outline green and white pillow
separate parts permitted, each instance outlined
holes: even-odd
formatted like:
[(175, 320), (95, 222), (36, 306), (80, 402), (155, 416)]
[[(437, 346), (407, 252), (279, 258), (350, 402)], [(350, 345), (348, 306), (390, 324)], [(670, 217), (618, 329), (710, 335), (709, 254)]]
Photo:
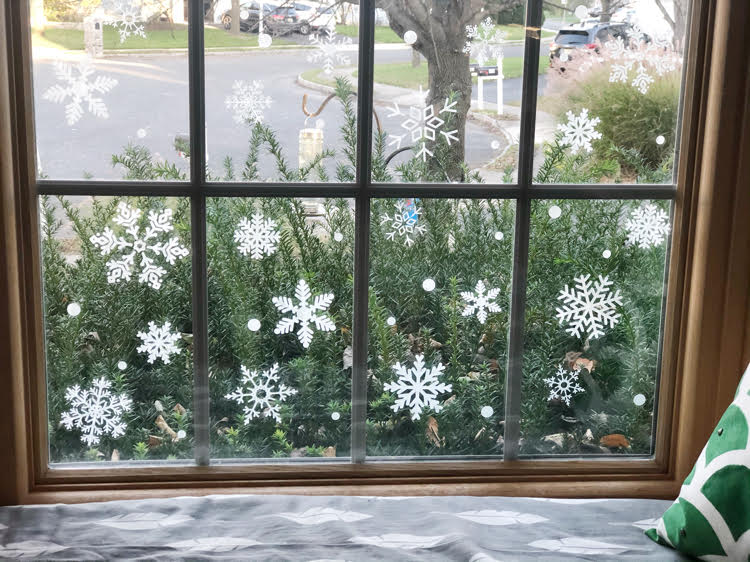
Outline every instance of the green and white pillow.
[(675, 503), (665, 512), (655, 528), (645, 531), (651, 539), (690, 555), (706, 560), (750, 560), (750, 364), (739, 385), (733, 402), (727, 409), (712, 434), (691, 472), (685, 480)]

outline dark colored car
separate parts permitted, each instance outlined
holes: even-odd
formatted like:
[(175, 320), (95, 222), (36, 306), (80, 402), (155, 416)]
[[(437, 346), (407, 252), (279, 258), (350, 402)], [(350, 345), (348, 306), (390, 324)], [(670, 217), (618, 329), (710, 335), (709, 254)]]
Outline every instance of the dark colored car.
[[(240, 31), (246, 32), (251, 31), (257, 32), (259, 21), (260, 6), (258, 2), (245, 2), (240, 5)], [(231, 30), (232, 16), (231, 10), (227, 10), (222, 16), (221, 21), (226, 30)], [(268, 21), (269, 17), (276, 7), (268, 4), (264, 4), (264, 23)]]
[(575, 49), (598, 49), (599, 45), (618, 37), (627, 38), (628, 25), (623, 23), (601, 23), (597, 21), (586, 21), (568, 26), (558, 31), (557, 35), (550, 45), (550, 60), (561, 57), (565, 60), (572, 60)]

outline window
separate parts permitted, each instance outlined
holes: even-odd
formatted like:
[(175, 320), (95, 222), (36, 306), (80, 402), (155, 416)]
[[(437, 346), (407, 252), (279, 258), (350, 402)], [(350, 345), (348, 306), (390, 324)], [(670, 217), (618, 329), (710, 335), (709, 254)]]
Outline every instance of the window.
[[(401, 0), (380, 3), (320, 11), (322, 23), (306, 19), (300, 6), (276, 9), (266, 18), (229, 31), (221, 3), (205, 21), (197, 2), (191, 3), (192, 24), (167, 21), (134, 1), (128, 13), (74, 11), (83, 30), (51, 25), (34, 37), (34, 79), (45, 312), (48, 459), (54, 467), (159, 464), (308, 463), (569, 458), (649, 459), (655, 453), (665, 292), (673, 220), (688, 2), (676, 0), (669, 21), (648, 6), (604, 15), (586, 7), (543, 13), (541, 2), (529, 0), (524, 23), (498, 23), (473, 2), (454, 3), (415, 18)], [(82, 47), (108, 55), (86, 60)]]

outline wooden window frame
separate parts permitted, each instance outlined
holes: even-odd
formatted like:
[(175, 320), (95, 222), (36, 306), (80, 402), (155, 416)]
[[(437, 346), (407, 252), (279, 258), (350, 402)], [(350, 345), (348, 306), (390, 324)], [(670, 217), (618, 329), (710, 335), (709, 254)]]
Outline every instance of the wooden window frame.
[(655, 452), (653, 459), (564, 459), (449, 462), (437, 461), (396, 463), (139, 467), (113, 470), (48, 468), (42, 449), (46, 443), (44, 367), (35, 170), (30, 40), (27, 0), (0, 0), (0, 29), (6, 32), (0, 50), (0, 301), (8, 304), (0, 313), (0, 443), (5, 456), (0, 461), (0, 504), (81, 501), (210, 493), (415, 494), (528, 495), (593, 497), (674, 497), (719, 414), (732, 397), (744, 363), (750, 358), (750, 257), (747, 250), (750, 245), (750, 96), (748, 76), (750, 8), (732, 0), (694, 0), (689, 34), (692, 39), (685, 57), (686, 71), (677, 180), (680, 187), (675, 204), (665, 317)]

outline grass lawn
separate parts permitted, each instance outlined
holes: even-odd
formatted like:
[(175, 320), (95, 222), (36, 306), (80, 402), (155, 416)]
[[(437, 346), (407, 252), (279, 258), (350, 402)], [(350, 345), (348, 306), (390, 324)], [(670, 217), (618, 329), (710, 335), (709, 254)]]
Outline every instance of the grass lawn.
[[(384, 26), (376, 26), (375, 31), (375, 43), (402, 43), (403, 41), (390, 27)], [(520, 25), (502, 25), (497, 27), (506, 33), (506, 41), (514, 41), (524, 39), (524, 27)], [(336, 30), (338, 34), (351, 37), (358, 37), (358, 26), (352, 25), (337, 25)], [(542, 37), (554, 36), (553, 32), (542, 31)]]
[[(125, 42), (121, 44), (116, 30), (110, 26), (104, 26), (104, 50), (121, 49), (154, 49), (187, 48), (188, 34), (186, 25), (175, 26), (174, 30), (146, 30), (147, 37), (130, 36)], [(47, 28), (42, 31), (35, 30), (33, 37), (33, 45), (68, 50), (83, 50), (84, 46), (83, 30), (77, 30), (54, 28)], [(211, 27), (205, 27), (205, 45), (206, 49), (215, 48), (224, 48), (253, 47), (258, 45), (257, 34), (243, 33), (237, 36), (224, 30)], [(274, 38), (274, 45), (291, 44), (291, 42), (282, 38)]]

